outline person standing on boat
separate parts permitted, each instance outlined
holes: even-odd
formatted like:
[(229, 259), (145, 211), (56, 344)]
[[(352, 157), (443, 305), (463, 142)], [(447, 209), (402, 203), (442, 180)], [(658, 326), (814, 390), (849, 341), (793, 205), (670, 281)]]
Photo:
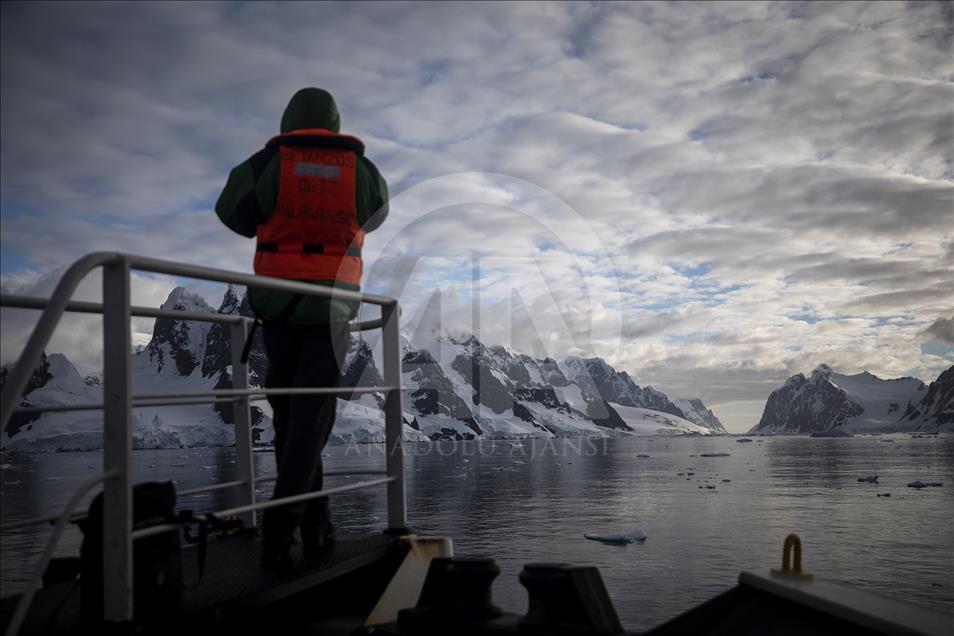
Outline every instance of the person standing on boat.
[[(358, 292), (362, 270), (361, 251), (365, 234), (379, 227), (388, 214), (388, 186), (373, 163), (364, 156), (364, 145), (357, 137), (341, 134), (339, 113), (333, 95), (319, 88), (302, 88), (292, 97), (281, 119), (281, 133), (232, 171), (214, 209), (224, 225), (244, 236), (258, 238), (253, 268), (256, 274), (310, 282)], [(254, 287), (249, 289), (250, 304), (261, 322), (269, 366), (266, 387), (338, 387), (350, 342), (349, 322), (358, 311), (355, 303)], [(335, 421), (336, 401), (335, 395), (273, 396), (267, 398), (273, 410), (274, 440), (278, 473), (273, 497), (279, 498), (322, 489), (322, 453)], [(335, 539), (327, 499), (323, 498), (306, 503), (267, 509), (263, 519), (263, 566), (276, 567), (287, 565), (295, 531), (299, 526), (307, 559)]]

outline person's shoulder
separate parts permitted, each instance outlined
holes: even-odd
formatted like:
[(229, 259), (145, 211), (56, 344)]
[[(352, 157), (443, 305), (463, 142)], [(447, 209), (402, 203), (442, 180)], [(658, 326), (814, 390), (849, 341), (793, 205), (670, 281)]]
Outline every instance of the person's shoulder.
[(263, 173), (269, 164), (277, 155), (278, 150), (274, 147), (264, 147), (252, 155), (246, 162), (251, 170), (254, 179), (257, 180)]
[(361, 155), (360, 158), (359, 166), (363, 166), (367, 171), (373, 182), (384, 182), (384, 179), (379, 170), (372, 160), (365, 155)]

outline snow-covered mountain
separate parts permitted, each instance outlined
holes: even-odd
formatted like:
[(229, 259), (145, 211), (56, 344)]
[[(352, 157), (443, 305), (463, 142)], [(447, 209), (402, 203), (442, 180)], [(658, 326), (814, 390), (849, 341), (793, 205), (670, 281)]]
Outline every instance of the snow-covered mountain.
[(800, 374), (794, 375), (769, 396), (760, 422), (749, 433), (807, 433), (837, 429), (847, 431), (904, 430), (943, 430), (946, 424), (953, 428), (952, 398), (954, 379), (954, 367), (946, 372), (933, 384), (934, 390), (928, 399), (929, 387), (916, 378), (907, 377), (885, 380), (866, 372), (853, 375), (840, 374), (823, 363), (813, 371), (810, 377)]
[(403, 356), (403, 383), (406, 390), (405, 409), (411, 416), (411, 426), (433, 439), (609, 436), (629, 429), (612, 408), (597, 396), (587, 393), (564, 378), (552, 360), (540, 360), (512, 352), (501, 346), (486, 346), (473, 336), (439, 338), (429, 344), (430, 349), (418, 349), (405, 341)]
[(671, 414), (683, 419), (687, 415), (663, 393), (650, 386), (643, 388), (638, 386), (625, 371), (618, 372), (601, 358), (568, 357), (561, 361), (560, 366), (567, 378), (579, 384), (592, 394), (601, 396), (605, 400), (625, 406), (646, 408)]
[[(723, 431), (721, 424), (699, 400), (686, 401), (685, 412), (653, 387), (642, 388), (599, 358), (537, 359), (497, 346), (487, 346), (473, 336), (437, 336), (421, 347), (402, 339), (405, 435), (407, 440), (476, 439), (508, 439), (538, 437), (614, 436), (624, 434), (706, 434)], [(211, 390), (231, 387), (229, 326), (223, 324), (158, 318), (150, 341), (132, 354), (133, 389), (135, 394)], [(234, 439), (231, 403), (133, 408), (134, 445), (138, 448), (232, 445)], [(96, 449), (102, 446), (102, 414), (96, 411), (17, 416), (2, 434), (3, 448), (22, 451)], [(83, 379), (64, 355), (54, 354), (42, 357), (25, 392), (23, 405), (58, 405), (102, 402), (102, 387), (98, 375)], [(381, 393), (340, 398), (332, 442), (375, 442), (385, 440)], [(383, 386), (373, 343), (354, 336), (343, 374), (343, 386)], [(246, 298), (230, 285), (217, 311), (200, 296), (180, 287), (173, 290), (162, 307), (166, 309), (252, 315)], [(253, 435), (258, 444), (271, 442), (271, 410), (264, 400), (253, 405)], [(249, 365), (251, 385), (262, 386), (268, 367), (259, 330), (251, 350)]]

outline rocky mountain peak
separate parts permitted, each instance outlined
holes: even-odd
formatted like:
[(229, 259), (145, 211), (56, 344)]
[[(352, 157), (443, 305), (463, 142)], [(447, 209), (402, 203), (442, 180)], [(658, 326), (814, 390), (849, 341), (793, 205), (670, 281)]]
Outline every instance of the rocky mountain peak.
[[(160, 317), (155, 321), (151, 340), (144, 351), (151, 362), (155, 364), (160, 373), (174, 373), (181, 376), (188, 376), (202, 363), (206, 348), (206, 340), (211, 324), (206, 322), (189, 321), (166, 317)], [(213, 309), (201, 296), (182, 287), (175, 287), (161, 306), (162, 309), (212, 313)]]
[(789, 377), (784, 384), (770, 395), (759, 423), (751, 432), (808, 433), (835, 429), (860, 431), (867, 430), (910, 430), (913, 425), (901, 422), (906, 417), (918, 421), (928, 413), (936, 420), (937, 413), (930, 408), (918, 405), (926, 387), (919, 379), (908, 377), (883, 379), (867, 371), (851, 375), (841, 374), (825, 363), (813, 369), (810, 379), (800, 373)]
[(475, 354), (479, 354), (485, 352), (487, 348), (475, 335), (471, 334), (467, 335), (463, 334), (458, 334), (458, 335), (446, 337), (446, 341), (452, 344), (461, 346), (469, 350)]
[(242, 306), (243, 298), (240, 298), (237, 292), (236, 287), (229, 283), (217, 313), (224, 314), (239, 314)]
[(342, 386), (354, 387), (361, 386), (384, 386), (384, 380), (375, 363), (372, 347), (366, 340), (352, 336), (349, 352), (344, 365)]
[(184, 287), (180, 286), (173, 289), (167, 298), (160, 307), (162, 309), (181, 310), (207, 312), (211, 312), (214, 310), (201, 295), (190, 291)]

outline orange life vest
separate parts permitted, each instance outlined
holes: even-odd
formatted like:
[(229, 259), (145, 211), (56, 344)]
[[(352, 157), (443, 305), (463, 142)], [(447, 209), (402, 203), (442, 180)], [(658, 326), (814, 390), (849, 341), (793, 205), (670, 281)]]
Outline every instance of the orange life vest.
[(364, 234), (358, 222), (356, 206), (356, 164), (364, 149), (363, 144), (358, 138), (321, 129), (305, 129), (294, 131), (272, 138), (265, 147), (277, 147), (280, 159), (279, 186), (275, 209), (267, 222), (258, 226), (254, 270), (256, 274), (291, 279), (338, 281), (360, 285), (363, 264), (361, 256)]

